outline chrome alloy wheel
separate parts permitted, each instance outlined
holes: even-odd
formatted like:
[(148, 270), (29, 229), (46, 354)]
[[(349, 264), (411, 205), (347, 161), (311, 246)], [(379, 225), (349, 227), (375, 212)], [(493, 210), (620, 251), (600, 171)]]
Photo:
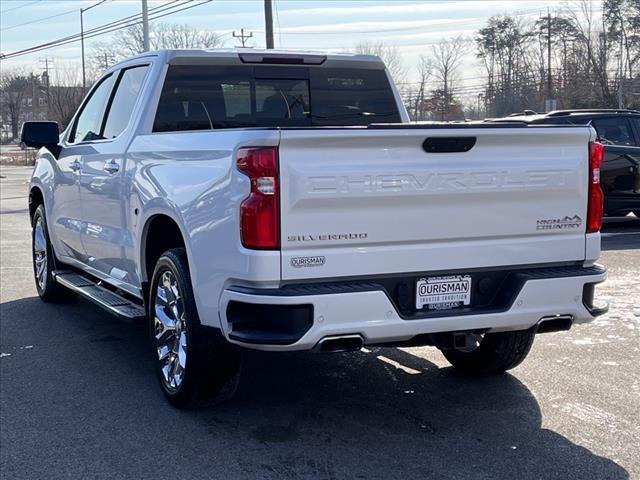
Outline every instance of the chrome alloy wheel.
[(33, 249), (34, 265), (34, 272), (38, 286), (41, 291), (45, 291), (48, 269), (47, 246), (47, 241), (41, 216), (37, 221), (34, 227)]
[(163, 379), (166, 388), (173, 391), (179, 388), (184, 378), (187, 359), (187, 353), (188, 335), (183, 301), (175, 276), (169, 269), (162, 273), (156, 289), (154, 326), (157, 352)]

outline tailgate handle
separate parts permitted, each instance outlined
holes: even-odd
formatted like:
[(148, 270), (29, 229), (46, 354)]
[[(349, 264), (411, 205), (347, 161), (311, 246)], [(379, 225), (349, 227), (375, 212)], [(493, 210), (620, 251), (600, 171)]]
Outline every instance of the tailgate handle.
[(472, 149), (476, 142), (476, 137), (428, 137), (423, 144), (423, 149), (428, 153), (447, 153), (466, 152)]

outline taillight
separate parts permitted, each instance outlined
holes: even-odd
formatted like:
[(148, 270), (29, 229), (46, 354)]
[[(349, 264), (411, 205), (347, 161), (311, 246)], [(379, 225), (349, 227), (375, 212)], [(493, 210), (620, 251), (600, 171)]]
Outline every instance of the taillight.
[(603, 144), (596, 142), (591, 142), (589, 146), (589, 192), (587, 216), (587, 233), (591, 233), (600, 231), (602, 223), (602, 219), (604, 211), (604, 196), (600, 182), (600, 169), (604, 160), (605, 152), (605, 148)]
[(251, 181), (251, 191), (248, 197), (240, 205), (241, 242), (246, 248), (271, 250), (280, 248), (279, 181), (278, 176), (278, 152), (277, 147), (257, 147), (255, 148), (243, 148), (238, 150), (236, 163), (239, 170), (248, 175)]

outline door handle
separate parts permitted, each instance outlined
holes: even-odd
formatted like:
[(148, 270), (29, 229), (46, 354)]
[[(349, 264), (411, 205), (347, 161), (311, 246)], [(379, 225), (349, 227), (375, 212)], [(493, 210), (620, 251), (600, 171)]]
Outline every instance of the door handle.
[(73, 171), (75, 172), (81, 169), (81, 164), (77, 159), (75, 160), (69, 164), (69, 168)]
[(103, 170), (109, 173), (110, 174), (114, 174), (119, 171), (119, 164), (113, 160), (109, 160), (103, 165)]

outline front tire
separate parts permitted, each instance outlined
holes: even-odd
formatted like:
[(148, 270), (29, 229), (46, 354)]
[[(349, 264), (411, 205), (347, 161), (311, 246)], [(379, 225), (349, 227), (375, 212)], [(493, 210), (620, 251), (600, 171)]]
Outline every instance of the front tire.
[(196, 308), (185, 250), (180, 248), (166, 251), (157, 261), (151, 282), (148, 306), (148, 315), (150, 323), (150, 335), (153, 348), (156, 372), (163, 392), (168, 401), (175, 407), (182, 408), (198, 405), (212, 405), (231, 398), (239, 383), (241, 364), (241, 354), (220, 337), (215, 330), (201, 326)]
[(442, 352), (445, 357), (454, 368), (468, 374), (499, 374), (516, 367), (526, 358), (532, 346), (535, 334), (528, 331), (516, 331), (485, 334), (477, 347), (471, 351), (465, 351), (453, 349), (443, 349)]
[(37, 207), (32, 219), (32, 251), (33, 269), (35, 278), (36, 288), (39, 296), (43, 301), (54, 303), (68, 301), (76, 297), (75, 293), (56, 282), (52, 274), (55, 268), (55, 257), (48, 232), (44, 207), (42, 204)]

